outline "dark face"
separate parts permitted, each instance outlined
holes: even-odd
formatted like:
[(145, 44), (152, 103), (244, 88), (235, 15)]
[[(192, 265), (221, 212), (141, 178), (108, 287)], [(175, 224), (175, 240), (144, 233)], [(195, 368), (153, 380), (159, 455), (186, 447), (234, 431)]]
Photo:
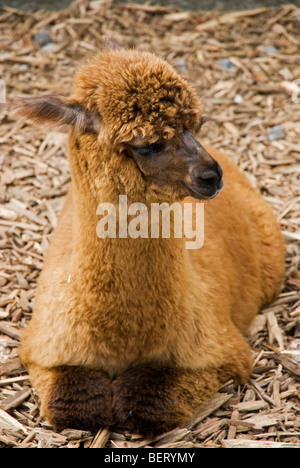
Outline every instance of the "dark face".
[(158, 142), (144, 146), (137, 142), (128, 145), (129, 154), (134, 160), (146, 181), (153, 184), (163, 190), (167, 187), (180, 198), (190, 196), (202, 200), (207, 200), (216, 196), (223, 186), (222, 177), (222, 169), (218, 163), (211, 157), (190, 131), (184, 131), (179, 144), (175, 145), (170, 142), (165, 143)]
[[(222, 170), (218, 163), (210, 156), (190, 131), (185, 130), (178, 141), (161, 141), (151, 144), (141, 140), (122, 144), (122, 153), (125, 147), (125, 155), (132, 158), (145, 182), (151, 197), (164, 201), (181, 200), (188, 196), (203, 200), (207, 200), (216, 196), (222, 187)], [(77, 134), (98, 135), (101, 128), (101, 120), (98, 114), (90, 111), (74, 100), (52, 95), (23, 99), (18, 106), (18, 114), (34, 120), (39, 123), (50, 122), (56, 125), (68, 124)]]

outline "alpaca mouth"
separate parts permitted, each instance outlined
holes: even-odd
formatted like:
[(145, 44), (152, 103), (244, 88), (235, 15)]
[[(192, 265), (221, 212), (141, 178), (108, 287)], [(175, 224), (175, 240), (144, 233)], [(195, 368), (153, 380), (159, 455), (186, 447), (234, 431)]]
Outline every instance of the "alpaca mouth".
[(214, 185), (209, 184), (200, 186), (188, 183), (183, 180), (182, 182), (186, 190), (188, 195), (200, 200), (209, 200), (215, 198), (223, 187), (223, 183), (221, 180), (219, 184), (212, 184)]

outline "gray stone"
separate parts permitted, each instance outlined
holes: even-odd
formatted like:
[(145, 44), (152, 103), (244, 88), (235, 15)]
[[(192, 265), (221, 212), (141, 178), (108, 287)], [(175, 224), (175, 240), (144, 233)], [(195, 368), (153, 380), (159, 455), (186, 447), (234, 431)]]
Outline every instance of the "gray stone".
[(37, 34), (34, 35), (34, 38), (37, 43), (40, 47), (42, 47), (52, 42), (52, 39), (50, 35), (47, 30), (41, 29), (40, 29)]
[(49, 43), (43, 46), (42, 48), (44, 51), (51, 52), (55, 49), (56, 45), (56, 44), (52, 42), (50, 43)]
[(278, 52), (278, 50), (275, 46), (271, 45), (267, 45), (265, 49), (268, 54), (273, 54), (277, 52)]
[(186, 60), (182, 58), (183, 59), (179, 59), (175, 60), (174, 65), (177, 70), (181, 72), (185, 72), (189, 70), (188, 64)]
[(282, 125), (278, 125), (274, 126), (269, 129), (268, 136), (269, 141), (274, 141), (276, 140), (285, 138), (285, 131)]
[(234, 99), (234, 103), (238, 104), (243, 102), (244, 99), (243, 96), (240, 95), (240, 94), (236, 94), (238, 95), (235, 95)]
[(218, 60), (218, 64), (224, 69), (225, 69), (231, 72), (234, 72), (236, 68), (231, 62), (228, 58), (225, 58)]

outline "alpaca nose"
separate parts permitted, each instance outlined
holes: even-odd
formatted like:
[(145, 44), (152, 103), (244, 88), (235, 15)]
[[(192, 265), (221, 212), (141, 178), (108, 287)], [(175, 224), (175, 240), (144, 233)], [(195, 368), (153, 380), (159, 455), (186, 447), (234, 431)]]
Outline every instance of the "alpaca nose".
[(222, 188), (222, 181), (223, 171), (220, 165), (216, 162), (214, 162), (213, 166), (209, 167), (197, 167), (193, 169), (190, 175), (192, 182), (200, 187), (204, 187), (219, 190)]

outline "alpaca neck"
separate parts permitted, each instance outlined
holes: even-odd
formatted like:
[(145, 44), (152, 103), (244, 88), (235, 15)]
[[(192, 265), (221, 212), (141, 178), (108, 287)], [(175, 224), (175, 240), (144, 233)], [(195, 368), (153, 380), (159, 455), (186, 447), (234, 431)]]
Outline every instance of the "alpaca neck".
[[(73, 248), (71, 264), (71, 273), (76, 288), (93, 291), (97, 295), (106, 290), (109, 294), (119, 296), (123, 291), (123, 298), (130, 297), (141, 303), (147, 292), (151, 289), (154, 295), (160, 290), (163, 295), (175, 295), (176, 281), (181, 282), (185, 270), (189, 268), (189, 260), (185, 247), (185, 238), (174, 238), (173, 222), (170, 223), (170, 238), (151, 238), (150, 223), (147, 237), (132, 238), (130, 231), (131, 215), (124, 220), (124, 211), (120, 214), (118, 203), (121, 194), (116, 174), (109, 176), (97, 166), (95, 173), (90, 165), (88, 171), (78, 170), (78, 157), (74, 157), (71, 152), (70, 163), (74, 188)], [(100, 218), (97, 214), (103, 200), (116, 208), (116, 236), (101, 238), (99, 234), (99, 224)], [(140, 196), (137, 188), (137, 193), (131, 192), (127, 199), (128, 207), (134, 203), (141, 203)], [(144, 198), (143, 203), (149, 215), (150, 207)], [(172, 270), (172, 275), (165, 273)]]
[[(126, 195), (116, 193), (111, 202), (99, 203), (92, 194), (74, 189), (74, 202), (73, 235), (73, 254), (72, 261), (73, 269), (82, 279), (82, 273), (93, 270), (95, 279), (106, 280), (109, 275), (114, 276), (117, 272), (124, 280), (136, 277), (140, 280), (143, 271), (146, 276), (152, 275), (152, 282), (160, 281), (157, 275), (157, 268), (164, 271), (180, 267), (181, 273), (184, 268), (184, 263), (187, 259), (185, 248), (185, 238), (174, 238), (174, 224), (172, 217), (167, 228), (167, 237), (161, 237), (163, 227), (151, 224), (151, 207), (143, 203), (144, 213), (137, 211), (136, 217), (133, 213), (132, 208), (136, 202), (130, 203)], [(101, 274), (105, 266), (106, 278)], [(118, 204), (112, 201), (116, 199), (120, 200)], [(100, 275), (95, 275), (98, 269)], [(109, 212), (110, 214), (102, 215)]]

